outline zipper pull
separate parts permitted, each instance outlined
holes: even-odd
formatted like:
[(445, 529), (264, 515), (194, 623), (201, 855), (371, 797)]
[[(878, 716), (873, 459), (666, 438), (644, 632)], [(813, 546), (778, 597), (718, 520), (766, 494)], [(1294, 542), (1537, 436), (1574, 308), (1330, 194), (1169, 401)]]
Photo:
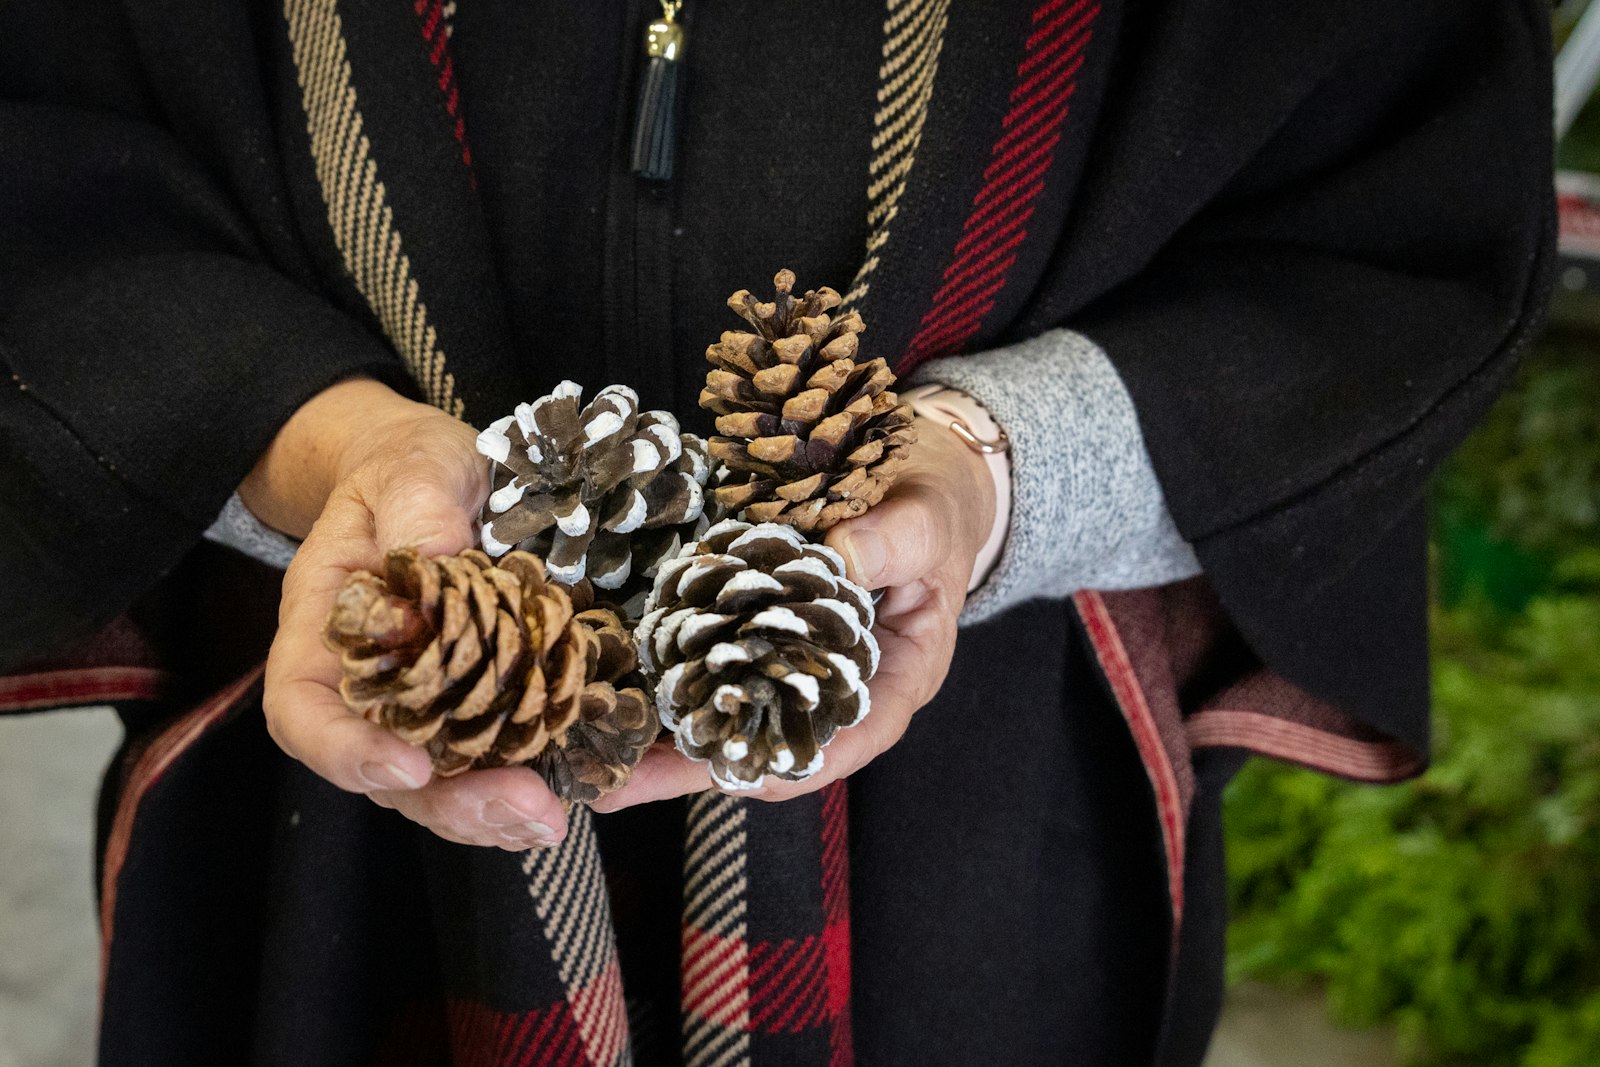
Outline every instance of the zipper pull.
[(648, 61), (641, 85), (632, 143), (632, 173), (646, 179), (665, 182), (672, 178), (678, 120), (679, 68), (685, 42), (683, 27), (675, 20), (684, 0), (661, 0), (662, 17), (650, 23), (646, 29), (645, 48)]

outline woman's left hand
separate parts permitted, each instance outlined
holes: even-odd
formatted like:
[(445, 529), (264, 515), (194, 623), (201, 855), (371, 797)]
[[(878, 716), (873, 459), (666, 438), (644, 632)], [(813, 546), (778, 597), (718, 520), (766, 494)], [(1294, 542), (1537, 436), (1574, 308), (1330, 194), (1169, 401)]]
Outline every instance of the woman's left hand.
[[(901, 738), (915, 712), (933, 698), (944, 681), (954, 653), (958, 623), (974, 563), (995, 522), (995, 483), (982, 459), (943, 426), (919, 418), (919, 435), (906, 465), (890, 493), (865, 515), (832, 528), (825, 541), (845, 557), (850, 578), (867, 588), (888, 590), (878, 606), (875, 632), (882, 650), (878, 671), (869, 684), (872, 710), (859, 724), (840, 732), (825, 748), (825, 764), (815, 776), (800, 782), (786, 782), (769, 775), (761, 789), (738, 794), (766, 800), (781, 800), (808, 793), (858, 770)], [(664, 739), (647, 751), (627, 786), (596, 801), (594, 809), (604, 812), (713, 788), (706, 763), (689, 760)]]

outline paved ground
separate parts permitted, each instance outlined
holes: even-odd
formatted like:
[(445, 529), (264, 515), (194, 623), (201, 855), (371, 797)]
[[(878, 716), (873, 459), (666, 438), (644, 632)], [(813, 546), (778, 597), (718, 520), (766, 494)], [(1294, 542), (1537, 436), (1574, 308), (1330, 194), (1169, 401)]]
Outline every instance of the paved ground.
[[(109, 710), (92, 710), (39, 716), (0, 718), (0, 1067), (89, 1067), (93, 1063), (97, 954), (91, 880), (92, 813), (99, 772), (119, 740), (120, 730)], [(1392, 1043), (1383, 1034), (1349, 1033), (1329, 1029), (1315, 1000), (1252, 986), (1235, 993), (1206, 1067), (1392, 1067)]]
[(85, 1067), (92, 1063), (97, 989), (97, 943), (92, 884), (92, 817), (98, 774), (120, 739), (120, 728), (108, 710), (0, 718), (0, 1067)]

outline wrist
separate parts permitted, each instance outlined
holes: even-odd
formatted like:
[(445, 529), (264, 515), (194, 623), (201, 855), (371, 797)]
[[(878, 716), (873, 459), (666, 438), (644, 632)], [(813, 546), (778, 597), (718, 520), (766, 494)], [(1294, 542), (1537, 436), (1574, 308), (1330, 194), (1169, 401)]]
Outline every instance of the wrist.
[(981, 403), (965, 392), (937, 384), (915, 386), (901, 395), (924, 421), (937, 426), (939, 431), (957, 440), (976, 481), (989, 490), (980, 496), (990, 507), (979, 509), (987, 522), (983, 524), (967, 589), (969, 593), (981, 586), (997, 564), (1007, 538), (1010, 522), (1011, 476), (1008, 438)]

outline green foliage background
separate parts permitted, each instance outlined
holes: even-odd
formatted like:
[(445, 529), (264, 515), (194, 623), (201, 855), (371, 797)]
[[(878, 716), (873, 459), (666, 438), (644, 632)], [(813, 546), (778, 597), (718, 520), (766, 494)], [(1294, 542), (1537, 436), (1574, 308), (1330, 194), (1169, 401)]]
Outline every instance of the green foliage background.
[(1230, 931), (1231, 977), (1321, 985), (1335, 1017), (1350, 1025), (1395, 1024), (1407, 1063), (1587, 1067), (1600, 1063), (1600, 344), (1546, 343), (1493, 414), (1443, 472), (1435, 492), (1435, 763), (1422, 779), (1394, 787), (1358, 786), (1257, 759), (1231, 785), (1227, 809), (1234, 920)]

